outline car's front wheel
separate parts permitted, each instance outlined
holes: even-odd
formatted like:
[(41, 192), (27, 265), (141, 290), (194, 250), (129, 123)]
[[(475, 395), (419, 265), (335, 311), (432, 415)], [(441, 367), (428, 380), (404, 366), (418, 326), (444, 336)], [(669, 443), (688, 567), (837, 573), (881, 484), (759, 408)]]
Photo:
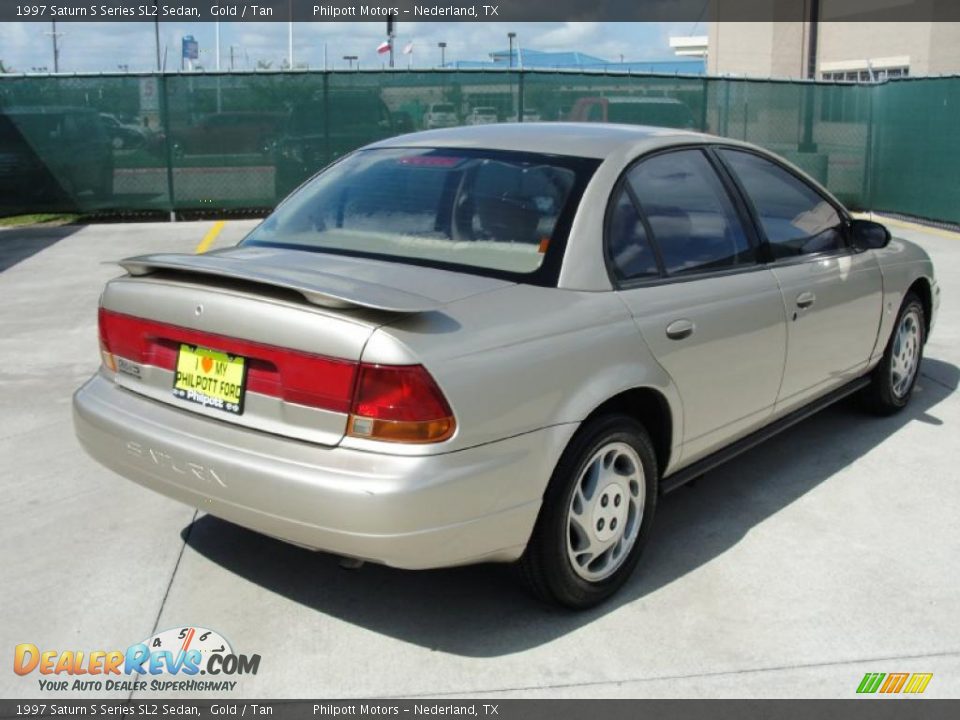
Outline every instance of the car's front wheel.
[(880, 414), (891, 414), (900, 410), (907, 405), (912, 394), (919, 372), (925, 340), (925, 316), (924, 307), (919, 297), (911, 291), (906, 296), (901, 306), (893, 331), (881, 360), (873, 374), (871, 385), (866, 388), (866, 399), (871, 409)]
[(610, 415), (591, 420), (578, 431), (558, 463), (545, 495), (542, 509), (529, 544), (520, 564), (523, 577), (534, 593), (543, 600), (576, 609), (591, 607), (608, 598), (624, 584), (634, 569), (650, 531), (657, 500), (657, 461), (649, 435), (641, 424), (626, 415)]

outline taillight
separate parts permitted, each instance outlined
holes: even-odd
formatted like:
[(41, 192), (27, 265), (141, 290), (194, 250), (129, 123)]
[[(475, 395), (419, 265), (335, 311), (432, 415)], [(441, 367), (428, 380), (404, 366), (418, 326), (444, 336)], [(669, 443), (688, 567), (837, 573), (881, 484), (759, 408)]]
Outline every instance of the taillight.
[(100, 307), (98, 317), (101, 354), (104, 366), (117, 373), (117, 357), (174, 371), (180, 343), (200, 346), (247, 358), (246, 389), (294, 403), (349, 414), (347, 432), (352, 436), (382, 441), (416, 443), (440, 442), (452, 436), (456, 426), (453, 414), (442, 392), (426, 369), (419, 365), (397, 366), (359, 363), (190, 329), (115, 312)]
[(361, 364), (348, 425), (348, 434), (357, 437), (393, 442), (426, 443), (443, 441), (452, 436), (456, 426), (452, 411), (441, 391), (425, 368), (420, 365), (396, 366), (369, 364)]
[(357, 366), (354, 362), (181, 327), (114, 312), (101, 308), (99, 314), (101, 345), (105, 366), (116, 372), (115, 357), (123, 358), (139, 363), (175, 371), (180, 343), (199, 346), (247, 358), (246, 390), (278, 398), (288, 402), (343, 413), (350, 412)]
[(106, 326), (105, 310), (101, 307), (98, 312), (98, 330), (100, 351), (103, 364), (112, 372), (117, 372), (117, 367), (116, 362), (109, 345), (106, 334)]

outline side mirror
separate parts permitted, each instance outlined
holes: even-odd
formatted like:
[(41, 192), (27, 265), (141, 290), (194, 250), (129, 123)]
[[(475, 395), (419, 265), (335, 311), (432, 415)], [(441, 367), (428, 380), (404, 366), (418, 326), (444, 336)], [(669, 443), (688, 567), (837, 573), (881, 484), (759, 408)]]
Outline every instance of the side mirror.
[(882, 224), (871, 221), (858, 219), (851, 222), (851, 245), (857, 250), (881, 249), (888, 245), (891, 239), (891, 235), (888, 229)]

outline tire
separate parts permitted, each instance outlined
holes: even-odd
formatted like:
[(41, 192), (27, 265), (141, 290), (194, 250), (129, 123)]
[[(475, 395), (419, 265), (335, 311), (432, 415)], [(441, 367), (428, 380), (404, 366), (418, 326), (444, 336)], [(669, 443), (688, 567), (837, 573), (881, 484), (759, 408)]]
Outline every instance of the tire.
[(903, 301), (882, 359), (873, 372), (871, 384), (863, 391), (868, 408), (878, 415), (889, 415), (900, 411), (909, 403), (919, 372), (925, 341), (925, 311), (920, 299), (914, 292), (909, 292)]
[(541, 600), (573, 609), (585, 609), (599, 604), (615, 593), (627, 580), (636, 566), (649, 536), (657, 504), (658, 474), (656, 457), (649, 435), (642, 425), (629, 416), (617, 414), (592, 419), (578, 431), (562, 455), (547, 487), (542, 508), (527, 548), (519, 563), (523, 579), (533, 593)]

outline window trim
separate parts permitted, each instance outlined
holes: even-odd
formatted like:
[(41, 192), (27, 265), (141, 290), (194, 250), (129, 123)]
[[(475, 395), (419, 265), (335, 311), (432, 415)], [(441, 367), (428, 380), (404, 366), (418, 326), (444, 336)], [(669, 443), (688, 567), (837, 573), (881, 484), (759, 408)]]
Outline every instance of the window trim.
[[(711, 151), (712, 143), (699, 142), (656, 149), (634, 158), (621, 172), (607, 199), (603, 225), (603, 257), (608, 276), (614, 291), (625, 290), (734, 275), (766, 268), (762, 239), (755, 225), (754, 219), (743, 200), (737, 187), (732, 184), (724, 166), (720, 164)], [(721, 184), (745, 233), (749, 247), (755, 251), (755, 262), (736, 265), (727, 268), (688, 272), (676, 275), (668, 275), (663, 261), (661, 251), (638, 198), (629, 184), (628, 175), (639, 164), (657, 156), (690, 150), (699, 151), (705, 158)], [(610, 228), (615, 205), (624, 186), (637, 214), (643, 224), (650, 246), (656, 257), (659, 275), (630, 279), (619, 278), (610, 250)]]
[[(750, 216), (761, 245), (761, 257), (768, 266), (787, 266), (856, 254), (849, 241), (849, 231), (851, 220), (849, 213), (840, 203), (809, 182), (806, 178), (774, 156), (748, 147), (718, 143), (713, 143), (707, 149), (723, 167), (732, 185), (739, 194)], [(753, 155), (778, 167), (801, 183), (830, 205), (839, 215), (842, 227), (841, 238), (843, 245), (841, 249), (780, 258), (775, 257), (772, 247), (752, 198), (743, 186), (738, 176), (720, 152), (721, 149)]]

